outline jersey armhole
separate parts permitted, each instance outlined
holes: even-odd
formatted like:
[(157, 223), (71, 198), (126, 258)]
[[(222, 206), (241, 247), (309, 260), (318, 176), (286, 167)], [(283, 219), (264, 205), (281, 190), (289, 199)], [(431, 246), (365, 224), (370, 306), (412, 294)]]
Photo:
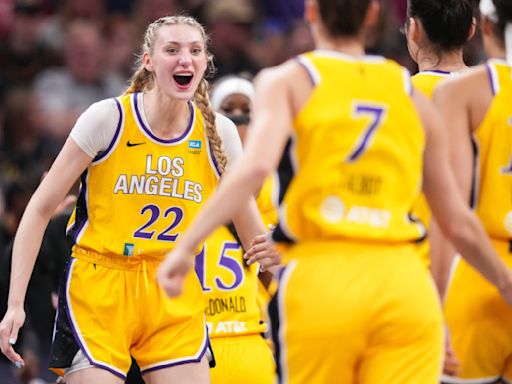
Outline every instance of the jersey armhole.
[(311, 81), (312, 85), (316, 87), (320, 82), (321, 78), (320, 74), (317, 69), (311, 61), (303, 55), (299, 55), (295, 57), (295, 61), (302, 67), (303, 67)]
[(499, 86), (498, 75), (496, 69), (492, 63), (488, 62), (485, 64), (486, 68), (490, 85), (492, 95), (495, 96), (499, 91)]
[(403, 82), (404, 89), (407, 95), (411, 96), (412, 97), (414, 92), (414, 88), (412, 85), (411, 77), (409, 71), (405, 68), (403, 66), (402, 70)]
[(92, 164), (97, 164), (105, 160), (113, 150), (119, 140), (121, 135), (120, 135), (122, 128), (124, 124), (124, 116), (123, 109), (119, 100), (116, 97), (114, 100), (119, 113), (118, 123), (114, 134), (106, 150), (98, 154), (93, 160)]

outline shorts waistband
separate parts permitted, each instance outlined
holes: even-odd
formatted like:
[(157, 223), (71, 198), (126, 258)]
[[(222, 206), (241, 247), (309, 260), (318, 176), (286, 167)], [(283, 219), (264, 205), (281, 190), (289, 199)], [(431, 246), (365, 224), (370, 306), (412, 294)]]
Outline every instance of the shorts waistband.
[(145, 264), (144, 268), (147, 266), (152, 269), (156, 269), (157, 265), (163, 260), (164, 255), (155, 256), (145, 255), (144, 257), (138, 256), (125, 256), (114, 254), (103, 254), (89, 249), (85, 249), (75, 244), (72, 249), (72, 257), (76, 258), (76, 259), (85, 261), (113, 269), (118, 269), (137, 272), (141, 270), (141, 264)]

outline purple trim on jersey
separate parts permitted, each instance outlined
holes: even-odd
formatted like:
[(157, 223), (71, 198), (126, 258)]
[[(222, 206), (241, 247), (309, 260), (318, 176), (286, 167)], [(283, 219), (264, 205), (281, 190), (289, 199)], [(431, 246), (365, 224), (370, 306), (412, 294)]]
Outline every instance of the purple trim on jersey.
[(421, 72), (419, 73), (436, 73), (446, 75), (450, 75), (451, 73), (452, 72), (448, 71), (434, 69), (432, 70), (419, 71)]
[(301, 56), (296, 56), (294, 59), (299, 65), (303, 67), (308, 75), (309, 79), (310, 78), (312, 85), (316, 86), (318, 83), (314, 75), (310, 69), (305, 63), (303, 60), (306, 60)]
[(493, 96), (496, 95), (496, 90), (494, 82), (493, 72), (492, 71), (491, 65), (490, 63), (486, 63), (487, 74), (488, 74), (491, 90)]
[(136, 114), (137, 119), (140, 125), (143, 129), (147, 135), (148, 135), (154, 140), (160, 143), (166, 144), (170, 144), (178, 142), (182, 140), (189, 134), (193, 127), (194, 119), (194, 108), (192, 103), (188, 100), (189, 112), (189, 124), (187, 128), (182, 135), (177, 138), (165, 140), (159, 138), (154, 135), (151, 131), (145, 124), (142, 118), (138, 105), (138, 93), (135, 93), (131, 96), (133, 97), (134, 107)]
[(110, 152), (114, 146), (121, 131), (121, 126), (123, 119), (123, 111), (120, 103), (118, 99), (114, 99), (119, 112), (119, 118), (118, 122), (114, 136), (109, 144), (108, 148), (103, 152), (102, 152), (96, 156), (93, 160), (93, 162), (96, 162), (100, 160), (110, 153)]
[(153, 366), (153, 367), (143, 370), (141, 368), (141, 374), (143, 375), (147, 373), (162, 369), (169, 368), (175, 366), (192, 363), (196, 363), (200, 362), (206, 351), (209, 345), (209, 339), (205, 344), (202, 351), (198, 357), (198, 358), (193, 359), (189, 359), (176, 362)]
[(222, 173), (217, 161), (211, 145), (209, 143), (208, 148), (209, 146), (210, 156), (217, 172), (219, 177), (223, 176), (222, 175)]
[(88, 354), (86, 349), (81, 340), (76, 329), (75, 328), (75, 324), (71, 315), (70, 302), (68, 295), (69, 295), (69, 289), (70, 277), (72, 268), (76, 261), (76, 259), (72, 259), (69, 266), (66, 277), (66, 284), (65, 295), (66, 305), (65, 305), (69, 323), (75, 339), (85, 357), (89, 360), (90, 364), (94, 366), (108, 371), (114, 375), (122, 379), (122, 380), (126, 380), (126, 376), (120, 373), (105, 365), (101, 364), (97, 362)]
[(88, 221), (88, 214), (86, 197), (87, 193), (87, 177), (88, 173), (87, 169), (81, 174), (81, 183), (80, 190), (78, 195), (77, 200), (75, 211), (75, 221), (72, 225), (67, 232), (67, 235), (71, 237), (74, 241), (76, 243), (79, 235)]

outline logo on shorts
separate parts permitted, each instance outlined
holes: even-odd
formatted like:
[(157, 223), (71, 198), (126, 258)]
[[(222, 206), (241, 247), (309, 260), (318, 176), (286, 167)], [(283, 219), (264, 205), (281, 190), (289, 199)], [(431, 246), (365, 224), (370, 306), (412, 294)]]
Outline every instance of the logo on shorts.
[(126, 256), (133, 256), (134, 252), (134, 244), (130, 243), (125, 243), (124, 246), (124, 250), (123, 254)]

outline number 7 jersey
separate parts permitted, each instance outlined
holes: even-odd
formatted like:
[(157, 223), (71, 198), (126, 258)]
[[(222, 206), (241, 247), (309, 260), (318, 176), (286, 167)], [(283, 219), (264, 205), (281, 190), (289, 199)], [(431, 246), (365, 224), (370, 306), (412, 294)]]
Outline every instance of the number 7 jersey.
[(283, 242), (351, 239), (391, 242), (414, 241), (424, 236), (424, 226), (411, 220), (410, 213), (414, 202), (420, 192), (425, 141), (425, 134), (410, 95), (411, 89), (408, 71), (392, 61), (372, 56), (354, 57), (327, 50), (317, 50), (297, 57), (298, 62), (304, 66), (314, 85), (310, 98), (294, 120), (292, 143), (289, 152), (293, 175), (280, 206), (278, 227), (274, 234), (274, 240)]
[(70, 219), (68, 231), (80, 248), (107, 255), (140, 256), (151, 255), (159, 259), (173, 247), (174, 243), (188, 226), (203, 203), (216, 187), (218, 179), (215, 162), (208, 143), (202, 115), (193, 103), (189, 103), (190, 114), (188, 127), (179, 137), (167, 140), (160, 139), (152, 133), (143, 114), (141, 93), (120, 96), (116, 101), (120, 117), (115, 135), (108, 149), (96, 157), (81, 177), (81, 186), (75, 211)]

